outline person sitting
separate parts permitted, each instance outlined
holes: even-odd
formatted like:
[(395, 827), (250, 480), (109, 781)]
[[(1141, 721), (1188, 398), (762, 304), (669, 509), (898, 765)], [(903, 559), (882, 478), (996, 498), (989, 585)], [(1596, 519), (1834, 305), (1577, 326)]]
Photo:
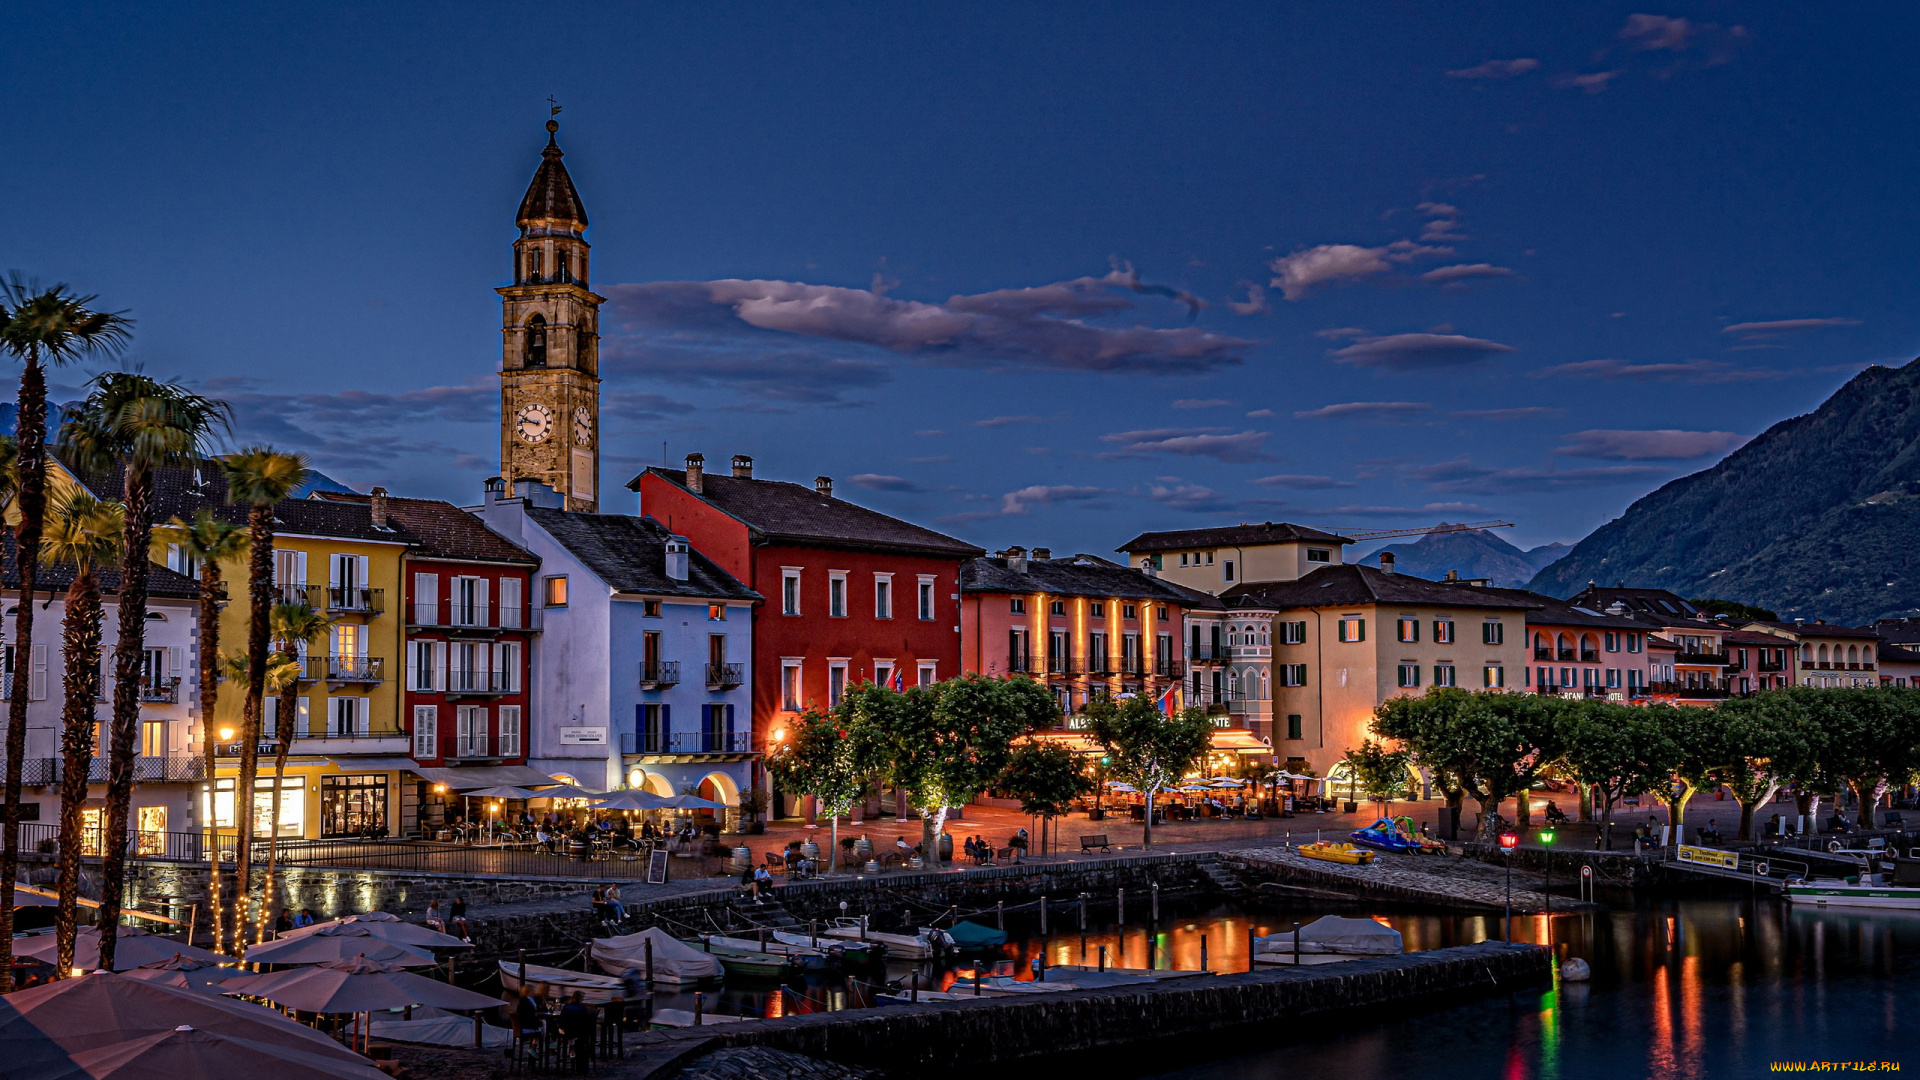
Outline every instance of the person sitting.
[(610, 920), (611, 912), (605, 901), (604, 889), (596, 887), (592, 893), (590, 903), (595, 916), (596, 920), (604, 923)]
[(303, 908), (299, 914), (294, 917), (293, 924), (295, 928), (299, 928), (314, 925), (315, 921), (315, 917), (310, 908)]
[(1014, 850), (1015, 862), (1024, 858), (1029, 846), (1029, 839), (1027, 831), (1023, 826), (1010, 837), (1008, 846)]
[(963, 846), (965, 856), (970, 860), (978, 863), (978, 846), (973, 836), (966, 836)]
[(754, 867), (753, 878), (755, 890), (755, 904), (764, 904), (761, 894), (762, 888), (771, 892), (773, 881), (770, 872), (765, 866)]
[(604, 900), (612, 912), (614, 921), (619, 922), (624, 921), (626, 915), (623, 904), (620, 899), (619, 885), (615, 883), (607, 886), (604, 896)]
[(1717, 844), (1721, 842), (1721, 835), (1717, 827), (1717, 822), (1710, 818), (1701, 833), (1702, 842)]
[(910, 855), (913, 854), (915, 849), (910, 847), (903, 837), (896, 837), (896, 851), (899, 859), (903, 865), (908, 861)]
[(1780, 814), (1774, 813), (1763, 827), (1763, 836), (1770, 837), (1777, 837), (1780, 835), (1782, 826)]
[(283, 934), (294, 929), (294, 923), (290, 910), (282, 907), (275, 921), (274, 928), (276, 934)]
[(1548, 799), (1545, 810), (1545, 820), (1552, 825), (1564, 825), (1568, 820), (1564, 812), (1560, 810), (1554, 801)]
[(559, 1014), (558, 1025), (562, 1034), (572, 1045), (575, 1073), (588, 1073), (593, 1049), (593, 1040), (597, 1023), (595, 1011), (584, 1003), (584, 992), (575, 990)]

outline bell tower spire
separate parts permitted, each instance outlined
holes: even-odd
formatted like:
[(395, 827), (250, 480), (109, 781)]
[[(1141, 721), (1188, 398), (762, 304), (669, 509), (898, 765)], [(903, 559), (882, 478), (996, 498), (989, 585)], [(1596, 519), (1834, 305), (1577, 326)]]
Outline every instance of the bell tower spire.
[(513, 245), (513, 284), (496, 289), (503, 300), (501, 475), (518, 495), (531, 483), (556, 489), (569, 510), (596, 512), (599, 484), (598, 309), (604, 298), (589, 290), (589, 245), (583, 236), (589, 221), (557, 142), (559, 105), (554, 105), (545, 127), (550, 137), (516, 216), (519, 235)]

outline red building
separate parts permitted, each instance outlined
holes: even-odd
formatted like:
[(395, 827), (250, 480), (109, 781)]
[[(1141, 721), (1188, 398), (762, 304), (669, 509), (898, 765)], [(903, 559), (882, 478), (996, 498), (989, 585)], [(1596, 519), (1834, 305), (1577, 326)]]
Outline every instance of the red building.
[(389, 497), (377, 488), (373, 496), (317, 491), (315, 498), (372, 504), (375, 520), (390, 520), (413, 539), (403, 570), (405, 679), (402, 712), (412, 736), (420, 820), (423, 828), (441, 823), (460, 789), (552, 781), (526, 767), (529, 729), (529, 678), (532, 637), (538, 630), (538, 608), (532, 603), (531, 578), (540, 563), (536, 556), (487, 528), (476, 516), (443, 501)]
[(707, 475), (702, 454), (688, 455), (685, 471), (651, 467), (628, 485), (640, 494), (641, 512), (663, 523), (711, 561), (768, 599), (754, 611), (752, 677), (752, 749), (763, 754), (792, 715), (810, 706), (831, 707), (847, 688), (869, 680), (903, 686), (926, 684), (961, 673), (959, 574), (963, 561), (985, 553), (973, 545), (834, 497), (830, 477), (817, 477), (814, 486), (753, 478), (751, 457), (734, 456), (731, 476)]

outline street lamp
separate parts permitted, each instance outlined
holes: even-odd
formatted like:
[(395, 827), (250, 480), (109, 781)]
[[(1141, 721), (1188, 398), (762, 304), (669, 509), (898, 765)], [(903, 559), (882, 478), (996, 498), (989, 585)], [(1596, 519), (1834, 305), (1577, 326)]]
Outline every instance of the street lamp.
[(1551, 912), (1551, 894), (1550, 890), (1551, 876), (1551, 846), (1555, 839), (1555, 832), (1549, 828), (1538, 831), (1536, 835), (1537, 840), (1543, 847), (1546, 859), (1545, 876), (1545, 882), (1543, 886), (1543, 893), (1545, 897), (1546, 913), (1550, 918)]
[(1512, 936), (1511, 874), (1513, 852), (1518, 842), (1518, 835), (1512, 832), (1506, 832), (1499, 835), (1499, 843), (1506, 857), (1506, 894), (1504, 939), (1511, 944)]

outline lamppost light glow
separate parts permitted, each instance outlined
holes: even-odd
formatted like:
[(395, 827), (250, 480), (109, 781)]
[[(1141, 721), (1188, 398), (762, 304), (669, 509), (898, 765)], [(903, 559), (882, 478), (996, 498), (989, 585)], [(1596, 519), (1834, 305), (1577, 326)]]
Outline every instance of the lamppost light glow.
[(1499, 839), (1500, 846), (1507, 851), (1511, 851), (1517, 846), (1518, 840), (1517, 834), (1510, 832), (1500, 834)]
[(1551, 845), (1555, 839), (1555, 832), (1549, 828), (1536, 833), (1536, 839), (1543, 845)]
[(224, 741), (230, 741), (233, 737), (235, 733), (233, 728), (229, 727), (223, 727), (219, 730), (220, 738)]

